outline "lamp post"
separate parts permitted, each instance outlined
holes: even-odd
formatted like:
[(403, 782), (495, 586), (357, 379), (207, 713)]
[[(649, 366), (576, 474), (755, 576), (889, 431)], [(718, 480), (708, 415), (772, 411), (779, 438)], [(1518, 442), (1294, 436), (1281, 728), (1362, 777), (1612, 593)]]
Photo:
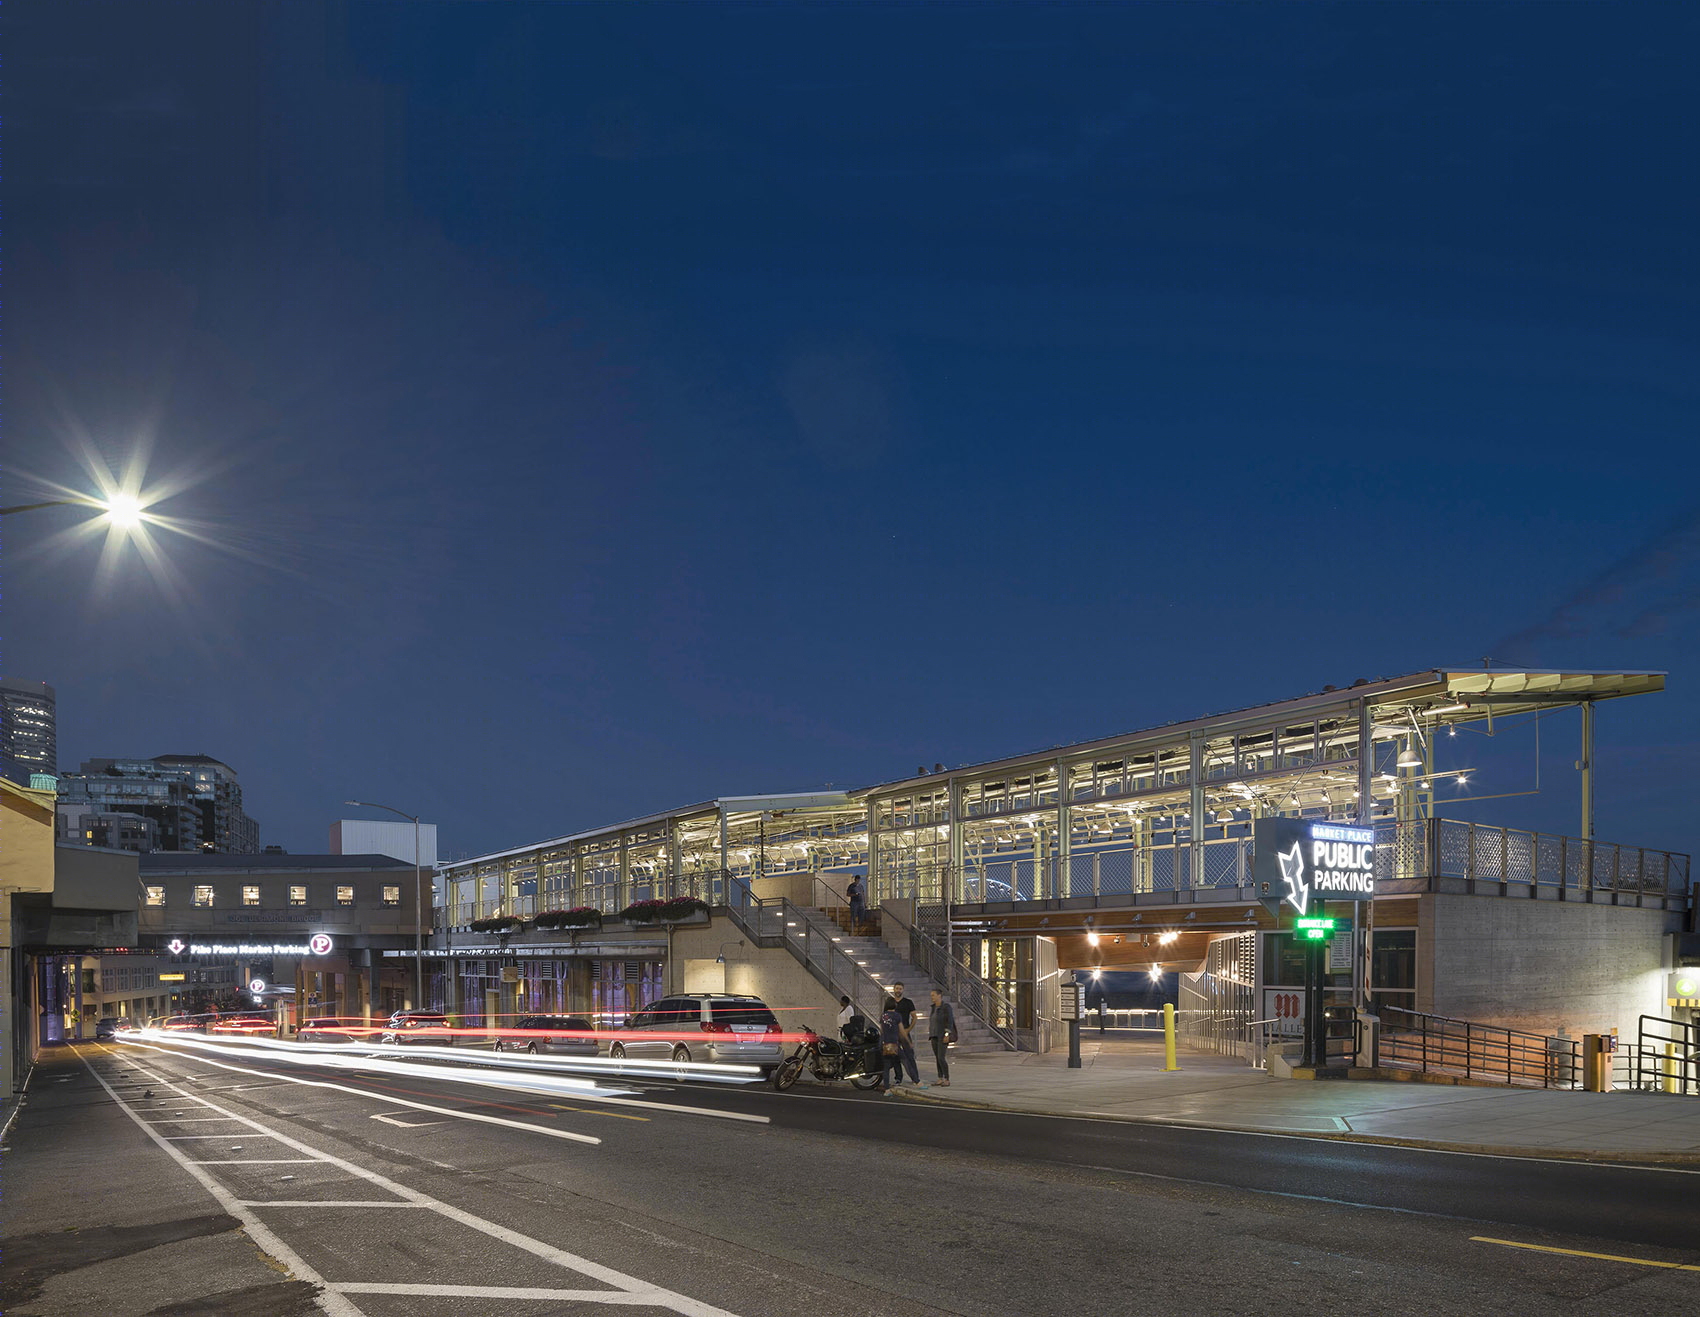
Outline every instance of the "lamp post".
[(423, 983), (423, 931), (424, 909), (422, 894), (422, 877), (420, 843), (420, 818), (390, 806), (377, 803), (350, 799), (345, 801), (346, 805), (381, 809), (413, 822), (415, 835), (416, 915), (416, 967), (415, 1010), (424, 1010)]
[(101, 512), (119, 529), (131, 529), (144, 520), (142, 501), (132, 494), (117, 492), (105, 498), (84, 497), (54, 499), (4, 508), (0, 508), (0, 516), (6, 516), (53, 507), (67, 506), (92, 508)]

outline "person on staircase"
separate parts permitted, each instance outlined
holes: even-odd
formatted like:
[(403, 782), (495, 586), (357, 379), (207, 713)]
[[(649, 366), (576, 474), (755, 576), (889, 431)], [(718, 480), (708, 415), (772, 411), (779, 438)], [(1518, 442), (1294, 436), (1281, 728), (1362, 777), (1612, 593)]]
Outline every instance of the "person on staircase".
[(865, 897), (861, 876), (853, 876), (845, 891), (849, 906), (850, 920), (850, 936), (859, 936), (865, 916)]

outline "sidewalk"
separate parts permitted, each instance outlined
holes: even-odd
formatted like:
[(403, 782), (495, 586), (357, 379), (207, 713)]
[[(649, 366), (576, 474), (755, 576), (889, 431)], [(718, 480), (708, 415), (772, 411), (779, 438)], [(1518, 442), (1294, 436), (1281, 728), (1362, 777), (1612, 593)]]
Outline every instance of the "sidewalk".
[[(1082, 1069), (1068, 1069), (1066, 1047), (1043, 1056), (1030, 1053), (952, 1056), (950, 1087), (902, 1091), (906, 1098), (1054, 1114), (1082, 1115), (1282, 1133), (1420, 1143), (1453, 1148), (1660, 1161), (1700, 1159), (1700, 1099), (1629, 1092), (1599, 1094), (1570, 1091), (1472, 1087), (1401, 1081), (1280, 1081), (1235, 1059), (1180, 1049), (1178, 1072), (1164, 1072), (1161, 1039), (1112, 1032), (1101, 1040), (1095, 1032), (1082, 1037)], [(931, 1056), (922, 1056), (923, 1079), (930, 1078)]]

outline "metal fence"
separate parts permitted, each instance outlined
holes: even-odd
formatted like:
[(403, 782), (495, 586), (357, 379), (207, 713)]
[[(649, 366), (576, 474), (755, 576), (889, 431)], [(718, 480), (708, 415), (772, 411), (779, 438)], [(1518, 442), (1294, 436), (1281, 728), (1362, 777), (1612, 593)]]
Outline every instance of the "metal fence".
[(1441, 1072), (1508, 1083), (1561, 1088), (1575, 1088), (1581, 1077), (1580, 1041), (1422, 1013), (1396, 1007), (1384, 1007), (1380, 1016), (1379, 1062), (1384, 1065)]
[(1700, 1022), (1686, 1022), (1664, 1017), (1641, 1015), (1638, 1022), (1637, 1039), (1629, 1065), (1628, 1083), (1635, 1089), (1690, 1096), (1700, 1095)]
[(1435, 876), (1586, 891), (1595, 890), (1683, 897), (1689, 889), (1690, 861), (1689, 855), (1454, 820), (1429, 820), (1419, 825), (1428, 829)]

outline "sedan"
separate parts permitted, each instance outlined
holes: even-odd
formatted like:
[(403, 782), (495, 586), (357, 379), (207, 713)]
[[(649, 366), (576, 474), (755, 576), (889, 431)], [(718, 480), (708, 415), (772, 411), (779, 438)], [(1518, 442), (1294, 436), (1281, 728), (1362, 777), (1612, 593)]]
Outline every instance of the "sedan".
[(448, 1016), (440, 1013), (416, 1012), (397, 1012), (384, 1027), (379, 1041), (386, 1045), (403, 1045), (430, 1044), (452, 1046), (455, 1041)]
[(597, 1056), (599, 1051), (595, 1030), (590, 1020), (582, 1017), (560, 1016), (525, 1016), (518, 1021), (513, 1031), (497, 1038), (494, 1045), (494, 1051), (505, 1051), (591, 1057)]

